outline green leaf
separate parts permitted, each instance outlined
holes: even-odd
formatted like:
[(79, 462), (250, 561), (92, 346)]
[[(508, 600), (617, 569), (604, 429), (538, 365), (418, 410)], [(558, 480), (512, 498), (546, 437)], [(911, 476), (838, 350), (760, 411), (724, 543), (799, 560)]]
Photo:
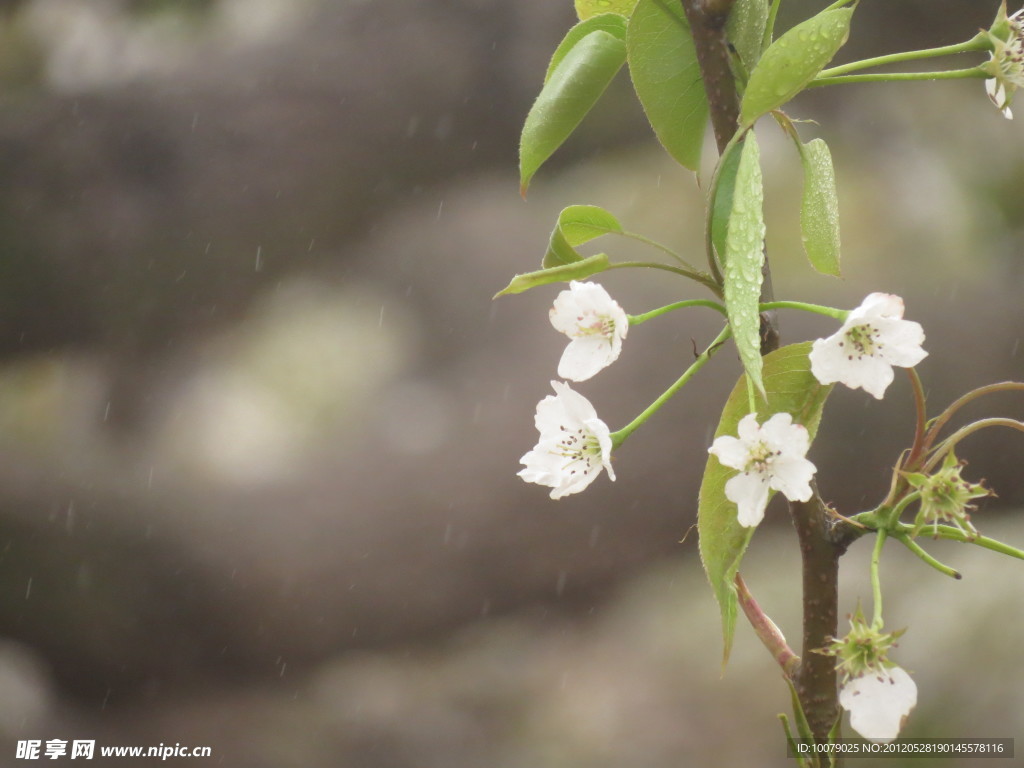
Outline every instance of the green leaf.
[(639, 0), (628, 24), (626, 40), (630, 73), (634, 88), (659, 141), (676, 161), (690, 170), (698, 171), (709, 109), (694, 45), (687, 23), (678, 2), (670, 3), (665, 0)]
[(804, 89), (831, 60), (847, 39), (853, 8), (839, 8), (824, 11), (792, 28), (769, 46), (750, 75), (741, 105), (740, 123), (742, 127), (750, 126), (762, 115), (783, 105)]
[(748, 132), (742, 144), (726, 231), (723, 271), (725, 304), (736, 345), (745, 370), (758, 391), (764, 392), (761, 371), (759, 304), (764, 260), (764, 240), (763, 193), (758, 144), (754, 132)]
[(569, 30), (553, 54), (544, 79), (545, 84), (549, 81), (554, 71), (572, 48), (584, 37), (594, 31), (604, 31), (625, 42), (626, 34), (626, 19), (621, 15), (614, 13), (604, 13), (586, 19), (577, 24)]
[(506, 288), (496, 294), (493, 298), (509, 294), (517, 294), (538, 286), (558, 282), (567, 282), (573, 280), (581, 280), (610, 268), (610, 262), (606, 253), (597, 255), (571, 263), (522, 274), (517, 274)]
[(715, 184), (711, 226), (712, 232), (712, 242), (720, 263), (724, 263), (725, 255), (725, 244), (727, 228), (731, 213), (737, 172), (743, 144), (743, 138), (738, 142), (729, 144), (719, 160), (719, 167)]
[(734, 46), (748, 72), (752, 71), (760, 58), (762, 51), (761, 47), (769, 13), (769, 0), (735, 0), (728, 19), (726, 28), (727, 38)]
[(602, 235), (610, 233), (621, 233), (623, 230), (617, 219), (609, 212), (597, 206), (585, 205), (576, 205), (565, 208), (560, 212), (555, 228), (550, 237), (548, 249), (542, 261), (543, 268), (549, 268), (581, 261), (585, 258), (576, 251), (576, 247)]
[(626, 55), (626, 44), (614, 35), (604, 30), (596, 30), (585, 35), (564, 55), (551, 74), (527, 116), (520, 139), (520, 169), (521, 191), (524, 195), (531, 179), (538, 169), (569, 136), (598, 100), (625, 61)]
[[(699, 543), (702, 562), (721, 610), (724, 645), (723, 665), (727, 662), (731, 648), (738, 605), (734, 582), (740, 563), (754, 530), (738, 525), (736, 505), (725, 497), (725, 484), (737, 471), (723, 467), (714, 456), (709, 456), (700, 489), (698, 512)], [(809, 354), (813, 343), (805, 342), (780, 348), (764, 357), (764, 383), (768, 398), (756, 397), (758, 421), (762, 423), (776, 413), (785, 412), (791, 414), (795, 423), (803, 424), (814, 441), (824, 405), (833, 385), (822, 386), (810, 371)], [(715, 436), (736, 435), (739, 421), (750, 411), (745, 377), (741, 377), (733, 389), (723, 410)]]
[(637, 0), (575, 0), (575, 8), (578, 16), (582, 21), (600, 14), (613, 13), (626, 17), (630, 15)]
[(838, 200), (834, 169), (829, 148), (822, 139), (815, 139), (799, 146), (803, 168), (804, 182), (801, 212), (802, 239), (805, 251), (812, 265), (819, 273), (840, 277), (840, 233), (838, 215)]

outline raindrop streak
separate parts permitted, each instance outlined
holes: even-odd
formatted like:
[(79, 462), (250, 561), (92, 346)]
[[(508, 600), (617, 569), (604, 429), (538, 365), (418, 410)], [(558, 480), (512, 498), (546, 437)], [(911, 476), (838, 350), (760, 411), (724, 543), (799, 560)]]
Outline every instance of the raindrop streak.
[(443, 198), (439, 203), (436, 216), (434, 221), (439, 221), (441, 217), (444, 203)]
[(256, 252), (255, 265), (255, 269), (254, 271), (258, 272), (262, 271), (262, 246), (258, 246)]
[(382, 303), (380, 310), (378, 321), (378, 326), (379, 328), (383, 326), (383, 322), (385, 307)]
[(25, 600), (29, 599), (32, 587), (33, 577), (29, 577), (27, 583), (25, 595)]

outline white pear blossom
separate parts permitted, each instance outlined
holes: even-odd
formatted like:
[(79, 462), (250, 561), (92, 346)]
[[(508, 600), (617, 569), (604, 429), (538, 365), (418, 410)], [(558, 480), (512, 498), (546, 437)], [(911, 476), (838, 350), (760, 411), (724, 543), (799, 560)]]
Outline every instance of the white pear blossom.
[(880, 671), (867, 670), (862, 675), (849, 679), (842, 687), (839, 694), (839, 704), (850, 713), (850, 721), (852, 728), (865, 738), (877, 741), (890, 741), (897, 737), (905, 720), (917, 702), (917, 687), (908, 673), (898, 666), (892, 666)]
[(558, 376), (574, 381), (582, 381), (590, 378), (618, 358), (629, 327), (628, 317), (617, 302), (613, 300), (602, 286), (596, 283), (572, 281), (569, 288), (558, 295), (550, 312), (550, 320), (555, 329), (567, 335), (571, 340), (561, 358), (558, 368)]
[(810, 444), (809, 434), (804, 426), (793, 423), (789, 413), (776, 413), (762, 425), (758, 424), (755, 413), (743, 416), (738, 425), (738, 437), (719, 436), (709, 450), (723, 466), (741, 471), (725, 484), (725, 496), (737, 505), (740, 526), (755, 527), (763, 518), (771, 489), (780, 491), (791, 501), (808, 501), (812, 494), (810, 483), (816, 470), (815, 465), (805, 458)]
[(556, 394), (547, 396), (536, 407), (535, 424), (541, 436), (537, 445), (519, 460), (526, 467), (517, 474), (526, 481), (552, 487), (550, 497), (554, 499), (584, 490), (605, 468), (611, 480), (615, 480), (611, 459), (612, 445), (609, 428), (597, 415), (593, 406), (587, 399), (562, 382), (551, 381)]
[[(1005, 19), (1009, 35), (1006, 41), (990, 34), (993, 47), (990, 60), (986, 66), (987, 71), (991, 76), (985, 82), (987, 94), (993, 103), (1007, 119), (1012, 119), (1012, 112), (1010, 106), (1014, 93), (1019, 88), (1024, 88), (1024, 8)], [(1005, 5), (999, 15), (1005, 18)]]
[(860, 306), (850, 312), (839, 331), (828, 338), (815, 340), (809, 356), (813, 375), (824, 385), (839, 381), (852, 389), (861, 388), (880, 400), (894, 377), (892, 366), (909, 368), (918, 364), (928, 354), (921, 347), (925, 337), (922, 327), (916, 322), (903, 320), (904, 306), (902, 298), (891, 294), (873, 293), (866, 297)]

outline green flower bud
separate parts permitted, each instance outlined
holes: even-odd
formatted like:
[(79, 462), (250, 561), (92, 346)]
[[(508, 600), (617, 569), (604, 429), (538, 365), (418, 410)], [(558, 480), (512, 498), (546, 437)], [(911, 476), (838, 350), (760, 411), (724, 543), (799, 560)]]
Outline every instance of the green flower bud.
[(888, 660), (887, 655), (890, 648), (895, 647), (896, 641), (906, 630), (900, 630), (889, 633), (882, 632), (880, 627), (874, 627), (867, 623), (859, 606), (857, 610), (850, 618), (851, 629), (843, 638), (834, 638), (829, 646), (818, 652), (837, 658), (836, 669), (843, 674), (843, 682), (866, 675), (881, 675), (896, 665)]
[(960, 476), (964, 463), (957, 460), (951, 450), (946, 456), (941, 469), (931, 475), (916, 473), (906, 473), (905, 478), (920, 494), (920, 507), (915, 519), (912, 536), (917, 536), (922, 529), (930, 525), (936, 535), (939, 523), (949, 523), (971, 537), (977, 536), (977, 531), (971, 523), (969, 511), (977, 508), (972, 500), (993, 494), (982, 485), (969, 483)]

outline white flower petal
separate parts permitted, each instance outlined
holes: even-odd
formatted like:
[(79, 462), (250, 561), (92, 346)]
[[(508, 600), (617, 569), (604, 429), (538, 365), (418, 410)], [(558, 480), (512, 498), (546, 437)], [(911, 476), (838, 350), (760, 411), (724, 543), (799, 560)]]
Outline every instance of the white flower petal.
[(611, 461), (612, 442), (610, 430), (606, 424), (600, 419), (595, 417), (584, 422), (585, 427), (597, 438), (600, 448), (600, 456), (603, 468), (608, 472), (609, 477), (612, 481), (616, 480)]
[(551, 385), (556, 393), (555, 397), (564, 409), (565, 417), (575, 423), (582, 424), (585, 420), (596, 418), (597, 414), (595, 409), (588, 399), (574, 390), (568, 385), (563, 382), (552, 380)]
[(851, 311), (839, 331), (827, 338), (814, 341), (809, 358), (812, 374), (823, 384), (840, 382), (851, 388), (862, 388), (880, 400), (894, 377), (892, 366), (912, 368), (928, 355), (922, 347), (925, 338), (924, 331), (918, 323), (902, 319), (904, 308), (902, 298), (891, 294), (874, 293), (867, 296), (860, 306)]
[(612, 445), (609, 428), (597, 415), (591, 403), (584, 397), (562, 382), (552, 381), (556, 394), (545, 397), (537, 406), (534, 423), (540, 434), (537, 445), (519, 460), (525, 466), (518, 474), (524, 481), (552, 487), (551, 498), (556, 499), (585, 489), (606, 468), (611, 479), (615, 479), (610, 462)]
[(740, 525), (746, 527), (752, 527), (758, 525), (763, 519), (769, 496), (769, 485), (767, 475), (753, 472), (747, 473), (741, 473), (726, 482), (725, 489), (726, 498), (737, 505), (737, 519)]
[(737, 433), (740, 439), (746, 443), (750, 444), (760, 439), (761, 428), (754, 413), (748, 413), (738, 423)]
[(586, 380), (617, 359), (620, 353), (623, 339), (627, 336), (629, 323), (628, 316), (600, 285), (595, 283), (572, 281), (569, 288), (558, 295), (550, 312), (550, 320), (554, 328), (570, 337), (570, 342), (561, 359), (558, 370), (560, 376), (576, 381)]
[(773, 474), (770, 484), (772, 488), (781, 492), (791, 501), (809, 501), (813, 494), (810, 483), (817, 469), (814, 464), (801, 456), (779, 456), (773, 464)]
[(913, 367), (923, 360), (928, 354), (921, 346), (925, 340), (925, 336), (922, 326), (917, 322), (898, 319), (882, 319), (875, 321), (884, 339), (884, 345), (880, 351), (880, 355), (892, 365), (900, 367)]
[(884, 317), (898, 319), (903, 317), (905, 308), (902, 298), (896, 295), (877, 292), (870, 294), (865, 298), (860, 306), (851, 311), (846, 324), (856, 324), (863, 319)]
[(882, 674), (870, 673), (849, 680), (842, 688), (839, 695), (840, 705), (851, 714), (851, 726), (865, 738), (880, 741), (889, 741), (897, 737), (905, 720), (917, 702), (917, 688), (912, 678), (901, 667), (892, 667)]
[(577, 382), (587, 380), (618, 358), (621, 348), (621, 341), (617, 344), (610, 344), (603, 338), (595, 336), (574, 338), (565, 349), (559, 363), (557, 371), (560, 377)]
[(715, 455), (724, 467), (735, 469), (743, 469), (749, 461), (750, 455), (750, 449), (746, 442), (735, 437), (724, 435), (717, 438), (709, 449), (709, 453)]
[(793, 423), (791, 414), (781, 412), (772, 415), (763, 425), (759, 425), (754, 414), (746, 414), (736, 426), (739, 437), (719, 436), (708, 450), (723, 466), (740, 470), (740, 474), (729, 479), (725, 486), (725, 497), (737, 505), (737, 519), (740, 524), (747, 527), (755, 526), (762, 520), (771, 489), (782, 491), (791, 500), (807, 501), (813, 493), (810, 483), (816, 470), (815, 466), (805, 458), (810, 442), (806, 427)]
[(885, 392), (894, 379), (894, 374), (892, 366), (880, 358), (867, 358), (846, 370), (843, 378), (839, 379), (842, 383), (852, 389), (862, 388), (877, 399), (882, 399)]
[(762, 437), (767, 441), (770, 447), (786, 453), (796, 453), (802, 456), (806, 453), (809, 447), (809, 436), (806, 429), (801, 425), (793, 424), (791, 413), (779, 412), (769, 418), (761, 428)]

